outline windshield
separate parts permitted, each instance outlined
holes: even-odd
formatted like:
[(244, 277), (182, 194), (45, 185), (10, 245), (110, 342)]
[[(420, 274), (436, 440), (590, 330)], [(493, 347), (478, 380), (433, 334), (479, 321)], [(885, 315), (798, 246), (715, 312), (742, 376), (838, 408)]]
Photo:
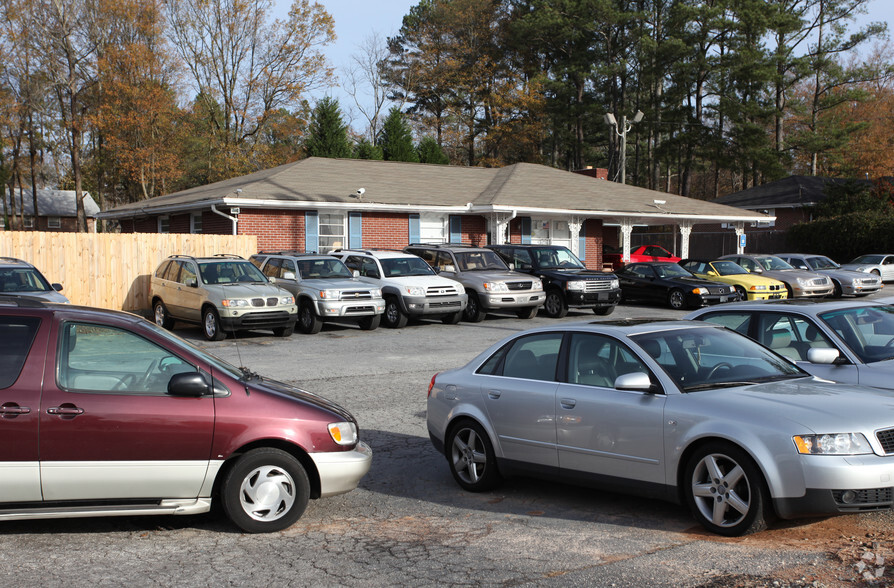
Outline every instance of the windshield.
[(630, 337), (653, 358), (684, 392), (735, 386), (795, 378), (806, 377), (807, 374), (786, 360), (750, 339), (733, 331), (720, 328), (680, 328), (666, 331), (647, 333)]
[(0, 269), (0, 292), (9, 293), (44, 292), (52, 290), (46, 281), (37, 271), (31, 268)]
[(886, 360), (894, 359), (894, 306), (867, 306), (862, 307), (851, 307), (819, 314), (820, 318), (832, 329), (863, 362), (870, 363)]
[(297, 264), (298, 269), (301, 279), (307, 279), (340, 278), (349, 278), (354, 277), (352, 273), (342, 261), (334, 258), (332, 259), (321, 259), (299, 260)]
[(677, 264), (668, 264), (664, 265), (655, 265), (654, 269), (659, 278), (665, 278), (694, 277), (691, 273)]
[(862, 255), (852, 260), (850, 263), (855, 264), (880, 264), (883, 260), (883, 256), (879, 255)]
[(583, 264), (571, 251), (564, 247), (552, 248), (533, 248), (532, 255), (537, 262), (540, 269), (586, 269)]
[(414, 257), (387, 258), (379, 260), (385, 277), (419, 276), (430, 275), (435, 275), (434, 271), (428, 263), (418, 257)]
[(807, 258), (808, 265), (812, 267), (813, 269), (818, 270), (835, 269), (839, 268), (839, 265), (830, 259), (824, 256), (816, 256), (814, 257)]
[(717, 274), (722, 276), (746, 274), (749, 272), (736, 263), (731, 261), (716, 261), (711, 263), (712, 267)]
[(792, 266), (780, 258), (773, 256), (754, 257), (755, 259), (765, 270), (781, 270), (794, 269)]
[(484, 251), (460, 252), (455, 253), (455, 257), (460, 271), (470, 271), (501, 270), (508, 271), (508, 267), (496, 253), (489, 250)]
[(249, 262), (244, 260), (229, 260), (225, 261), (218, 261), (198, 263), (203, 284), (223, 284), (236, 283), (267, 282), (266, 278), (256, 266)]

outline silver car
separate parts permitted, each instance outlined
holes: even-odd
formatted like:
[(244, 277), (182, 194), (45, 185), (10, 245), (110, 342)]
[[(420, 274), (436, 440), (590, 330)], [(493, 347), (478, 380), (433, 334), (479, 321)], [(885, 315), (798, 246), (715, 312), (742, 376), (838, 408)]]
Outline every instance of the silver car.
[(750, 272), (754, 273), (783, 282), (786, 286), (788, 298), (803, 297), (820, 297), (834, 294), (834, 287), (831, 279), (827, 276), (813, 272), (796, 269), (777, 256), (762, 254), (732, 254), (719, 258), (732, 260)]
[(866, 273), (871, 273), (879, 276), (883, 282), (894, 280), (894, 254), (866, 254), (857, 257), (846, 264), (841, 265), (842, 268)]
[(35, 266), (20, 259), (9, 257), (0, 257), (0, 294), (22, 296), (36, 297), (50, 302), (69, 303), (68, 299), (60, 293), (64, 286), (58, 283), (50, 283)]
[(888, 391), (821, 381), (747, 337), (716, 325), (687, 321), (628, 320), (551, 326), (518, 333), (490, 347), (464, 367), (436, 374), (429, 386), (427, 424), (432, 443), (444, 454), (455, 481), (467, 491), (484, 491), (495, 487), (505, 475), (522, 474), (568, 481), (684, 503), (702, 526), (720, 535), (737, 536), (761, 530), (774, 515), (785, 518), (890, 509), (894, 500), (894, 404)]
[(894, 308), (888, 300), (860, 301), (782, 301), (733, 303), (721, 308), (699, 310), (686, 315), (686, 319), (706, 321), (725, 326), (746, 335), (770, 348), (813, 375), (835, 381), (894, 390)]
[(877, 292), (882, 286), (882, 282), (879, 276), (843, 268), (838, 264), (824, 255), (794, 253), (781, 253), (776, 255), (795, 268), (827, 275), (832, 279), (834, 290), (833, 296), (840, 297), (844, 295), (863, 296)]

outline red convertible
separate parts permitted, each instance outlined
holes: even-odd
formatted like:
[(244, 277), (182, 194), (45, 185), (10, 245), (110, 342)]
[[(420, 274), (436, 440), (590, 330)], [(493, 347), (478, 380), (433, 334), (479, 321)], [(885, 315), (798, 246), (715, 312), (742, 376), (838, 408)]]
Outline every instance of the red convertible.
[[(674, 255), (663, 247), (656, 245), (644, 245), (631, 250), (630, 263), (659, 261), (660, 262), (678, 262), (682, 259)], [(621, 252), (603, 253), (603, 261), (606, 263), (611, 263), (614, 270), (620, 269), (624, 265)]]

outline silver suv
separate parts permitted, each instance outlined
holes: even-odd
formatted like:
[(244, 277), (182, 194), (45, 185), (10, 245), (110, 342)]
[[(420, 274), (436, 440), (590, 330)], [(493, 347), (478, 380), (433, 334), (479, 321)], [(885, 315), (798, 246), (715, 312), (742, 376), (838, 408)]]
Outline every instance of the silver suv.
[(410, 317), (440, 318), (446, 324), (456, 324), (461, 320), (468, 298), (461, 283), (438, 276), (432, 268), (419, 257), (401, 251), (365, 249), (361, 250), (337, 250), (331, 253), (343, 261), (351, 270), (358, 271), (359, 275), (381, 288), (385, 302), (383, 321), (386, 327), (403, 328)]
[(270, 283), (258, 268), (240, 256), (223, 254), (211, 257), (171, 256), (161, 263), (151, 278), (150, 297), (156, 324), (170, 330), (176, 320), (200, 324), (206, 340), (223, 340), (228, 332), (253, 329), (271, 329), (276, 336), (284, 337), (292, 334), (297, 316), (297, 308), (294, 297), (288, 291)]
[(306, 334), (315, 334), (320, 331), (324, 322), (354, 322), (363, 330), (373, 330), (379, 326), (385, 304), (380, 287), (357, 277), (360, 273), (349, 270), (342, 261), (328, 255), (290, 251), (262, 252), (251, 257), (250, 261), (260, 269), (270, 281), (286, 289), (295, 296), (298, 307), (297, 329)]
[(8, 257), (0, 257), (0, 294), (13, 295), (20, 295), (40, 298), (52, 302), (69, 303), (68, 299), (59, 292), (64, 288), (60, 283), (50, 283), (32, 264), (16, 258)]
[(481, 322), (489, 312), (507, 311), (515, 313), (519, 318), (528, 319), (533, 318), (544, 303), (545, 295), (542, 282), (539, 278), (511, 270), (498, 254), (492, 250), (464, 244), (418, 244), (409, 245), (404, 250), (420, 257), (432, 266), (439, 275), (458, 281), (463, 285), (468, 296), (468, 300), (463, 316), (469, 322)]

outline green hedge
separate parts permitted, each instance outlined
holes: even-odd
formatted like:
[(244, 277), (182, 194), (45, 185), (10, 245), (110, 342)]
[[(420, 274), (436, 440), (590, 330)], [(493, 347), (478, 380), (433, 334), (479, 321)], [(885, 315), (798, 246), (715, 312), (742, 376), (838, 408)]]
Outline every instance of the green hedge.
[(843, 263), (863, 254), (870, 253), (886, 253), (894, 251), (894, 216), (886, 211), (859, 211), (821, 219), (807, 223), (799, 223), (788, 230), (788, 240), (800, 251), (825, 255)]

